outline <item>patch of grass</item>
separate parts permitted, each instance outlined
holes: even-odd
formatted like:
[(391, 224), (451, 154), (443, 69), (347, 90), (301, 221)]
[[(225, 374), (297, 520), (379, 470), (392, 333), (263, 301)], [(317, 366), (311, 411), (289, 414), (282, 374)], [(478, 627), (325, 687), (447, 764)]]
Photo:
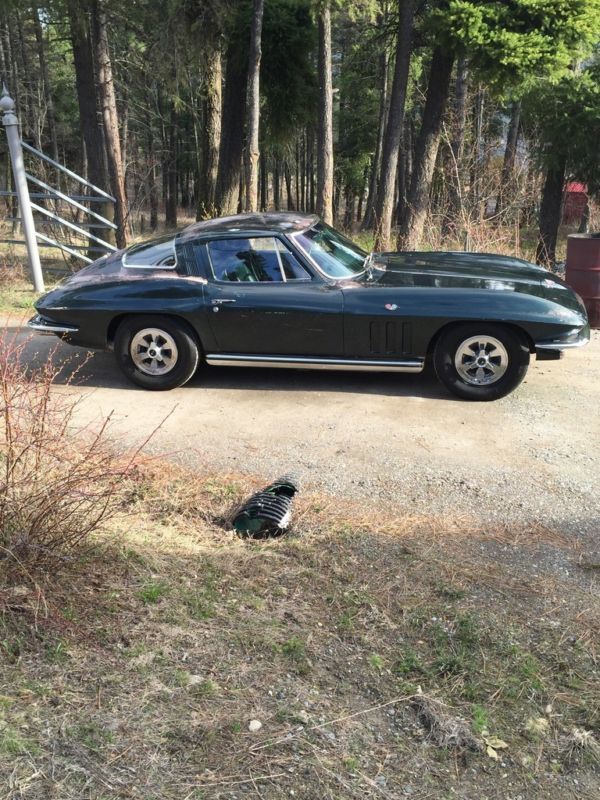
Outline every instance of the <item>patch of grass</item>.
[(372, 668), (380, 672), (384, 669), (384, 660), (379, 654), (372, 653), (369, 657), (369, 663)]
[(302, 663), (306, 658), (306, 652), (305, 643), (297, 636), (293, 636), (281, 645), (281, 651), (287, 658), (296, 663)]
[(218, 587), (220, 571), (207, 559), (202, 565), (201, 572), (191, 588), (186, 588), (180, 592), (180, 597), (191, 618), (197, 621), (205, 621), (215, 617), (217, 611), (216, 604), (222, 597)]
[(23, 651), (24, 641), (22, 637), (18, 635), (10, 635), (12, 636), (7, 636), (0, 641), (0, 651), (9, 663), (16, 663), (19, 659)]
[(537, 658), (529, 653), (525, 653), (517, 664), (517, 669), (519, 677), (532, 689), (539, 692), (544, 688), (544, 684), (541, 674), (541, 667)]
[(344, 631), (349, 632), (354, 628), (354, 615), (351, 611), (347, 610), (340, 614), (337, 620), (337, 627)]
[(341, 759), (344, 766), (349, 772), (354, 773), (358, 771), (359, 767), (359, 762), (357, 758), (353, 756), (348, 756)]
[(65, 619), (72, 622), (77, 619), (77, 614), (72, 604), (62, 609), (62, 614)]
[(0, 755), (15, 756), (26, 754), (36, 755), (40, 753), (40, 748), (36, 743), (25, 737), (19, 732), (9, 726), (0, 727)]
[(182, 599), (190, 617), (194, 620), (199, 621), (205, 621), (214, 617), (216, 613), (214, 599), (214, 595), (212, 591), (201, 588), (196, 591), (186, 591), (182, 593)]
[(190, 687), (190, 691), (195, 697), (204, 698), (214, 697), (218, 692), (219, 688), (217, 684), (210, 679), (205, 679), (197, 683), (193, 683)]
[(45, 648), (45, 656), (48, 663), (53, 664), (64, 664), (69, 656), (69, 651), (67, 642), (61, 638), (55, 641), (46, 643)]
[(465, 598), (467, 594), (466, 590), (450, 585), (440, 584), (438, 587), (437, 592), (441, 598), (452, 601), (463, 599)]
[(168, 593), (169, 587), (165, 582), (159, 581), (146, 583), (137, 593), (137, 597), (146, 605), (151, 604), (155, 604)]
[(16, 281), (12, 284), (5, 281), (0, 283), (0, 312), (7, 313), (21, 313), (27, 311), (34, 312), (34, 303), (39, 296), (33, 289), (24, 282)]
[(92, 750), (99, 750), (109, 744), (114, 743), (114, 733), (96, 722), (90, 721), (75, 726), (70, 732), (70, 737), (74, 740), (80, 742)]
[(414, 649), (410, 647), (406, 647), (403, 651), (401, 656), (394, 662), (392, 670), (395, 674), (402, 676), (414, 675), (418, 674), (423, 675), (427, 674), (427, 669)]
[(480, 735), (484, 730), (488, 730), (490, 726), (488, 715), (486, 709), (479, 705), (473, 705), (471, 710), (473, 730)]

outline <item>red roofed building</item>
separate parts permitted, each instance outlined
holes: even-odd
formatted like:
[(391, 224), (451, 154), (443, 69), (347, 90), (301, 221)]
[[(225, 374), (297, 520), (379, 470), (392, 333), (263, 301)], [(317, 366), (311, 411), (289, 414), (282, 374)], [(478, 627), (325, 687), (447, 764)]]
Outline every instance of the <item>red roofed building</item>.
[(563, 224), (577, 224), (580, 222), (588, 200), (587, 193), (587, 186), (582, 183), (573, 181), (566, 184), (562, 220)]

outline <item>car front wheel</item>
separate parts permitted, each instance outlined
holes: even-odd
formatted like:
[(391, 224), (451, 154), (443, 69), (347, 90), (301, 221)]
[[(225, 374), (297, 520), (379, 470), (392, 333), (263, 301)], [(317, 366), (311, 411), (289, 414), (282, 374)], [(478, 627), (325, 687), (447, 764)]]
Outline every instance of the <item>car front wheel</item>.
[(438, 378), (452, 393), (464, 399), (484, 401), (496, 400), (508, 394), (516, 388), (524, 378), (528, 368), (530, 355), (527, 344), (518, 332), (501, 325), (481, 323), (460, 325), (449, 329), (440, 336), (434, 351), (434, 367)]
[(140, 316), (124, 319), (116, 333), (114, 347), (117, 363), (125, 375), (133, 382), (146, 389), (155, 390), (169, 390), (185, 384), (195, 372), (199, 361), (199, 348), (191, 331), (184, 324), (166, 317)]

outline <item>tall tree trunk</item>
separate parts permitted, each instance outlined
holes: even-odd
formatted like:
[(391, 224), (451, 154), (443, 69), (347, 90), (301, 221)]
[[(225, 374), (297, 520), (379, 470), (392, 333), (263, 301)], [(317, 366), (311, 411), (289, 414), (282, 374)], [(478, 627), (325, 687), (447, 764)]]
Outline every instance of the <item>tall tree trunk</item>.
[(309, 209), (310, 213), (315, 213), (316, 203), (316, 189), (314, 164), (315, 156), (315, 148), (314, 131), (311, 127), (308, 133), (310, 144), (310, 158), (308, 179), (309, 189)]
[(52, 156), (55, 161), (59, 161), (58, 143), (53, 100), (45, 52), (45, 47), (43, 31), (39, 16), (38, 6), (34, 5), (31, 11), (36, 41), (43, 90), (46, 101), (47, 119), (48, 129), (50, 136)]
[(154, 136), (152, 126), (148, 125), (148, 157), (149, 161), (148, 176), (148, 189), (150, 209), (150, 229), (154, 232), (158, 226), (158, 196), (156, 166), (156, 157), (154, 143)]
[(334, 175), (333, 152), (333, 103), (331, 45), (331, 12), (328, 0), (326, 0), (319, 14), (318, 21), (318, 67), (319, 89), (318, 136), (317, 155), (317, 212), (328, 225), (333, 223), (333, 183)]
[(484, 162), (484, 148), (483, 144), (485, 101), (485, 91), (480, 84), (475, 95), (473, 107), (473, 152), (470, 173), (470, 202), (471, 212), (478, 209), (480, 205), (482, 192), (482, 166)]
[(113, 196), (116, 200), (115, 208), (116, 238), (117, 246), (121, 248), (127, 246), (127, 202), (119, 130), (119, 123), (109, 47), (106, 15), (105, 10), (105, 0), (92, 0), (92, 27), (95, 59), (96, 75), (100, 97), (109, 173)]
[[(21, 76), (21, 82), (24, 88), (24, 94), (25, 106), (23, 110), (22, 120), (29, 136), (33, 138), (36, 148), (41, 149), (38, 107), (39, 103), (34, 86), (34, 72), (30, 64), (28, 50), (26, 46), (21, 16), (18, 5), (13, 11), (16, 24), (16, 39), (14, 25), (10, 34), (12, 39), (17, 42), (16, 53), (13, 47), (13, 53), (17, 58), (17, 62)], [(11, 15), (9, 14), (8, 19), (11, 25)]]
[(466, 58), (462, 56), (458, 58), (457, 66), (454, 105), (454, 113), (452, 137), (450, 144), (450, 164), (451, 174), (449, 182), (449, 205), (447, 214), (445, 215), (442, 232), (444, 236), (457, 233), (459, 226), (459, 221), (462, 216), (465, 184), (463, 165), (464, 148), (467, 114), (468, 70)]
[(196, 218), (201, 219), (214, 213), (216, 188), (219, 160), (219, 148), (221, 133), (222, 73), (220, 43), (209, 50), (206, 57), (205, 66), (206, 77), (204, 107), (204, 119), (201, 173), (200, 178), (199, 195), (197, 202)]
[(411, 182), (413, 160), (414, 120), (405, 118), (402, 149), (399, 156), (398, 181), (398, 204), (396, 210), (396, 221), (398, 226), (400, 226), (407, 201)]
[(375, 210), (375, 250), (389, 250), (391, 245), (391, 227), (394, 208), (395, 188), (399, 149), (402, 136), (405, 104), (412, 45), (412, 38), (414, 15), (414, 0), (399, 0), (399, 23), (396, 42), (396, 60), (390, 100), (390, 106), (383, 144), (381, 174)]
[(8, 83), (9, 92), (15, 101), (16, 110), (21, 108), (20, 97), (20, 89), (18, 77), (18, 71), (14, 49), (14, 41), (11, 29), (10, 15), (2, 17), (3, 24), (2, 29), (3, 49), (3, 74), (4, 78)]
[(292, 211), (296, 210), (292, 194), (292, 189), (291, 172), (288, 159), (284, 163), (284, 175), (286, 191), (287, 199), (287, 210)]
[(381, 168), (383, 140), (386, 125), (388, 98), (388, 75), (389, 61), (387, 51), (384, 49), (379, 58), (379, 65), (380, 73), (378, 129), (375, 152), (372, 161), (366, 209), (362, 225), (363, 231), (373, 227), (375, 208)]
[(259, 205), (260, 211), (265, 212), (268, 210), (268, 168), (267, 159), (263, 149), (260, 153), (259, 166), (260, 164), (260, 203)]
[(299, 138), (297, 135), (295, 146), (295, 206), (296, 210), (300, 211), (302, 210), (300, 190), (300, 147)]
[(497, 216), (503, 209), (506, 203), (510, 201), (514, 190), (514, 177), (517, 149), (520, 129), (521, 111), (521, 102), (517, 101), (512, 104), (510, 121), (508, 130), (503, 162), (500, 187), (497, 199), (495, 212)]
[(220, 214), (237, 214), (243, 149), (244, 115), (241, 111), (246, 106), (247, 61), (240, 59), (237, 46), (230, 44), (226, 53), (225, 87), (223, 95), (223, 107), (217, 182), (215, 196), (216, 211)]
[(258, 208), (258, 177), (260, 152), (259, 147), (260, 99), (260, 72), (262, 27), (264, 8), (264, 0), (254, 0), (251, 27), (250, 47), (248, 71), (247, 110), (246, 165), (245, 210), (249, 212), (256, 212)]
[(433, 53), (425, 105), (421, 126), (417, 142), (410, 190), (397, 244), (398, 249), (410, 250), (415, 249), (421, 238), (426, 217), (431, 186), (441, 134), (443, 117), (449, 92), (454, 55), (444, 47), (437, 46)]
[(585, 204), (580, 221), (578, 229), (578, 233), (584, 234), (589, 232), (590, 224), (590, 219), (591, 213), (589, 196), (586, 195), (586, 199)]
[(300, 157), (298, 167), (299, 165), (300, 193), (300, 208), (304, 213), (307, 210), (306, 193), (307, 184), (306, 179), (306, 143), (304, 133), (300, 140)]
[[(82, 12), (79, 0), (69, 0), (68, 7), (73, 58), (81, 134), (85, 145), (88, 179), (92, 184), (106, 191), (109, 188), (102, 131), (100, 123), (95, 86), (94, 64), (88, 15)], [(109, 219), (113, 218), (114, 211), (112, 203), (108, 202), (104, 204), (91, 204), (91, 209)], [(114, 235), (111, 229), (91, 228), (90, 233), (99, 238), (114, 242)], [(98, 245), (90, 239), (90, 248)], [(89, 257), (95, 258), (94, 251), (90, 250)]]
[(280, 211), (281, 207), (281, 199), (280, 176), (280, 160), (277, 151), (275, 151), (274, 156), (273, 190), (274, 198), (274, 207), (275, 211)]
[(553, 266), (556, 259), (556, 246), (561, 218), (562, 203), (566, 169), (566, 159), (562, 158), (557, 164), (547, 169), (542, 195), (539, 224), (539, 236), (536, 251), (536, 263), (546, 266)]
[(167, 190), (165, 208), (165, 226), (173, 228), (177, 226), (178, 170), (177, 160), (178, 150), (178, 123), (177, 114), (174, 104), (171, 105), (169, 124), (168, 127), (168, 152), (166, 158), (166, 163), (167, 177), (166, 186)]

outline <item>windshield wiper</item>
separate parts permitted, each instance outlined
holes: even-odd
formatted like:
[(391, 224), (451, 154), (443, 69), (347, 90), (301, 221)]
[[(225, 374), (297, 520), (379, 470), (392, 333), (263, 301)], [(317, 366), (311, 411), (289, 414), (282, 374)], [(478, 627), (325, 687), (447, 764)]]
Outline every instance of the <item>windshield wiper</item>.
[(373, 280), (373, 266), (374, 252), (370, 252), (365, 258), (363, 264), (363, 268), (366, 274), (367, 280)]

